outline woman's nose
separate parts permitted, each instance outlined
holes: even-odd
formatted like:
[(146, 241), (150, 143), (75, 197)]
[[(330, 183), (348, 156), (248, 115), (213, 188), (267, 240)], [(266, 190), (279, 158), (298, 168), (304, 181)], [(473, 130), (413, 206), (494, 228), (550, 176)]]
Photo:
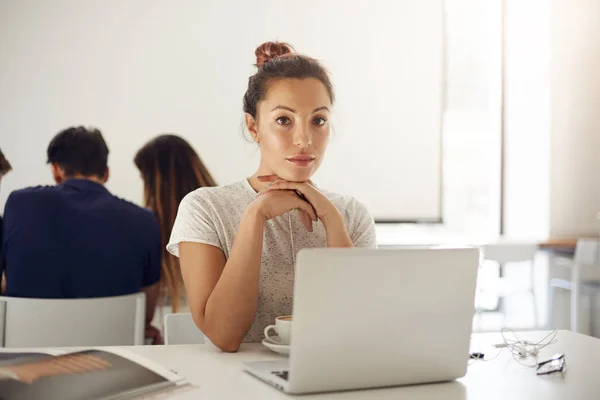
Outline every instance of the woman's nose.
[(312, 138), (309, 129), (303, 126), (298, 128), (298, 130), (295, 135), (294, 140), (294, 144), (299, 147), (307, 147), (311, 145), (312, 143)]

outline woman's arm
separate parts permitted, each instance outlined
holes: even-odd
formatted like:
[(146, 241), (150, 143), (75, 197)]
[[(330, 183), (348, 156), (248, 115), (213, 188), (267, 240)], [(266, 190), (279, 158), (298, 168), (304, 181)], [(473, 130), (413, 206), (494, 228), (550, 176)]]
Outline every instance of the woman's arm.
[(322, 218), (321, 219), (325, 229), (327, 238), (327, 247), (348, 248), (354, 246), (349, 234), (342, 215), (334, 206), (335, 211), (333, 211)]
[(255, 316), (257, 305), (261, 259), (263, 244), (264, 218), (256, 206), (250, 205), (243, 215), (235, 238), (230, 257), (226, 262), (223, 252), (216, 247), (201, 243), (183, 242), (179, 244), (181, 270), (188, 297), (189, 305), (195, 322), (202, 332), (218, 347), (224, 351), (233, 352), (237, 351)]
[(196, 324), (205, 335), (217, 346), (224, 351), (233, 352), (238, 350), (255, 317), (259, 292), (259, 282), (265, 221), (294, 209), (301, 209), (308, 213), (312, 221), (316, 221), (317, 217), (310, 204), (289, 191), (278, 191), (261, 196), (248, 206), (242, 217), (228, 260), (219, 248), (206, 244), (187, 242), (179, 243), (179, 251), (181, 270), (188, 297), (189, 306)]

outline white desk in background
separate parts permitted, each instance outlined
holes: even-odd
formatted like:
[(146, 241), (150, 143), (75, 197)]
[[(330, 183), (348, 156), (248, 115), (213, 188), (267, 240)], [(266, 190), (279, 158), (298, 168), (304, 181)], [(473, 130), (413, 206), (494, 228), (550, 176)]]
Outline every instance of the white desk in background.
[[(578, 238), (550, 238), (542, 240), (538, 239), (522, 239), (499, 236), (478, 237), (436, 233), (436, 229), (432, 228), (431, 233), (423, 233), (422, 230), (410, 227), (400, 232), (397, 226), (382, 224), (378, 224), (376, 229), (379, 248), (385, 248), (418, 246), (437, 246), (441, 245), (456, 246), (466, 245), (471, 246), (525, 244), (536, 244), (539, 250), (545, 252), (548, 256), (548, 267), (550, 271), (559, 266), (566, 266), (570, 267), (571, 282), (579, 282), (581, 270), (573, 262), (573, 257), (577, 244)], [(580, 290), (579, 285), (573, 285), (573, 290), (570, 291), (570, 327), (573, 332), (579, 332), (579, 306)]]
[[(321, 399), (393, 399), (488, 400), (528, 400), (532, 399), (549, 400), (600, 400), (600, 378), (598, 374), (600, 363), (600, 339), (560, 330), (557, 343), (542, 350), (539, 359), (543, 360), (556, 353), (564, 353), (566, 358), (566, 371), (563, 375), (556, 373), (546, 376), (537, 376), (534, 368), (527, 368), (516, 362), (505, 348), (498, 357), (491, 361), (475, 361), (469, 366), (467, 375), (455, 382), (315, 395), (306, 395), (295, 397), (302, 400)], [(271, 352), (260, 344), (243, 345), (240, 352), (235, 354), (222, 353), (211, 345), (153, 346), (126, 347), (126, 349), (172, 369), (191, 382), (198, 388), (173, 395), (169, 399), (258, 399), (262, 400), (295, 398), (284, 394), (243, 372), (243, 363), (251, 361), (270, 360), (284, 357)], [(486, 358), (494, 356), (499, 350), (490, 348), (492, 344), (501, 342), (500, 334), (473, 334), (471, 350), (485, 353)], [(520, 332), (518, 337), (522, 340), (538, 341), (549, 332)]]
[(380, 247), (409, 246), (461, 246), (506, 245), (513, 245), (531, 244), (539, 246), (541, 248), (549, 248), (544, 246), (549, 241), (538, 238), (524, 238), (493, 235), (465, 235), (439, 232), (434, 228), (428, 233), (416, 228), (412, 229), (408, 228), (400, 230), (392, 224), (389, 225), (383, 224), (376, 225), (377, 242)]

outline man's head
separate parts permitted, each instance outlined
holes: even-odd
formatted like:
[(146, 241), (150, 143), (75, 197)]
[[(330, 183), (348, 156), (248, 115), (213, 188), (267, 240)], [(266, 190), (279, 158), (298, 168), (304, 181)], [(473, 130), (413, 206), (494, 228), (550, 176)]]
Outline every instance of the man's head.
[(107, 163), (108, 155), (109, 151), (100, 131), (94, 128), (87, 128), (80, 126), (66, 129), (60, 132), (53, 138), (48, 147), (47, 152), (47, 161), (51, 166), (52, 173), (55, 181), (59, 184), (68, 179), (74, 178), (89, 179), (103, 184), (107, 181), (109, 174)]

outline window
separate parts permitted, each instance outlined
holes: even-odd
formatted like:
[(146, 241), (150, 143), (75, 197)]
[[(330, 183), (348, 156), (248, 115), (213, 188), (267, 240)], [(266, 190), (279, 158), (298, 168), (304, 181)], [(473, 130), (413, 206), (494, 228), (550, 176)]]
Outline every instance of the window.
[(502, 1), (445, 0), (445, 66), (446, 88), (443, 130), (443, 166), (442, 193), (443, 225), (381, 225), (377, 227), (381, 244), (405, 243), (405, 238), (412, 238), (416, 235), (452, 235), (471, 236), (496, 235), (500, 233), (501, 186), (501, 115), (502, 93)]

